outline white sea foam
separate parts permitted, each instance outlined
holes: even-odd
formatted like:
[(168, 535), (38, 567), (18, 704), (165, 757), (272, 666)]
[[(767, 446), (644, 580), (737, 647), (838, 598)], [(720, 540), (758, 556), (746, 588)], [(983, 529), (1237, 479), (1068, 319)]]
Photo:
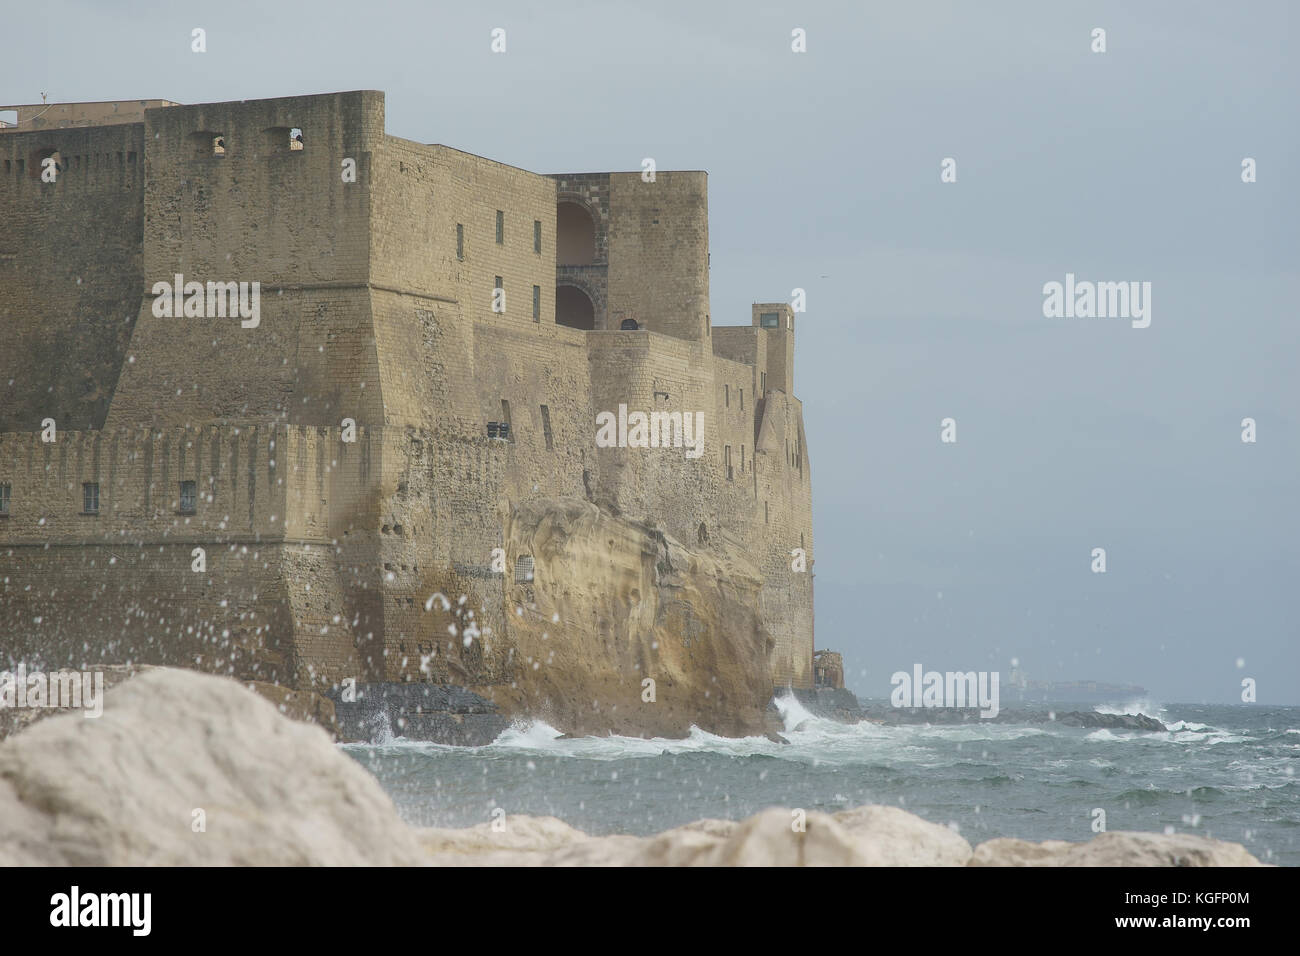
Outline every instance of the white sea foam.
[(1100, 714), (1119, 715), (1127, 715), (1142, 714), (1153, 717), (1165, 722), (1165, 710), (1162, 704), (1150, 698), (1137, 698), (1121, 704), (1112, 704), (1106, 703), (1094, 705), (1093, 711)]
[(788, 688), (785, 692), (774, 697), (773, 702), (780, 713), (787, 733), (803, 730), (811, 730), (815, 723), (825, 723), (824, 719), (817, 717), (805, 708)]

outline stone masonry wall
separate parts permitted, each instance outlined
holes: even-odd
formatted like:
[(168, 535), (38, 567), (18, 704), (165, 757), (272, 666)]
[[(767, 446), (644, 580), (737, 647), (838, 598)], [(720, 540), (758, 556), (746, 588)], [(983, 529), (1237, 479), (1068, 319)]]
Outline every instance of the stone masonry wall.
[[(103, 425), (123, 365), (142, 285), (144, 153), (142, 125), (136, 124), (0, 134), (0, 324), (5, 340), (0, 352), (0, 432), (37, 429), (44, 418), (53, 418), (61, 428), (97, 428)], [(40, 160), (44, 150), (58, 150), (57, 180), (42, 183)]]

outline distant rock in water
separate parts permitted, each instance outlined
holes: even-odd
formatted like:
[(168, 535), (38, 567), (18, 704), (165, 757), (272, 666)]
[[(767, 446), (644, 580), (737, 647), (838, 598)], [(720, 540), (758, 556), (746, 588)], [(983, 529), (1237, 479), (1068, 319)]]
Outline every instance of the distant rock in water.
[[(1167, 727), (1159, 720), (1142, 714), (1106, 714), (1087, 711), (1078, 711), (1055, 714), (1055, 721), (1066, 726), (1147, 731), (1167, 731)], [(1050, 719), (1047, 715), (1043, 715), (1042, 720)]]
[(1086, 711), (1053, 712), (1045, 711), (1001, 710), (996, 717), (983, 718), (976, 708), (926, 707), (894, 707), (883, 701), (865, 701), (861, 710), (862, 719), (876, 720), (888, 724), (942, 724), (991, 722), (1001, 724), (1037, 724), (1054, 723), (1076, 727), (1160, 732), (1168, 729), (1161, 721), (1143, 714), (1109, 714)]

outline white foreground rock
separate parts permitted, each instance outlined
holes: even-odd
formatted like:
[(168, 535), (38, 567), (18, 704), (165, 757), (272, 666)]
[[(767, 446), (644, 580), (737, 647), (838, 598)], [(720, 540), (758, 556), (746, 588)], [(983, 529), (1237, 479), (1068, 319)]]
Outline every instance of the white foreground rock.
[[(88, 720), (76, 712), (39, 721), (0, 744), (0, 865), (350, 865), (961, 866), (967, 865), (1166, 866), (1259, 865), (1240, 845), (1184, 835), (1105, 833), (1084, 844), (994, 839), (974, 849), (957, 833), (894, 807), (866, 806), (829, 815), (809, 811), (800, 831), (790, 809), (769, 809), (740, 822), (704, 820), (647, 838), (625, 836), (591, 837), (552, 817), (508, 817), (499, 833), (489, 824), (458, 830), (409, 828), (377, 782), (316, 726), (290, 720), (265, 700), (230, 679), (160, 667), (108, 691), (102, 718)], [(195, 832), (196, 809), (204, 812), (205, 831)]]
[[(103, 716), (90, 720), (75, 712), (41, 720), (0, 744), (0, 865), (310, 865), (402, 864), (420, 862), (420, 855), (387, 795), (365, 770), (337, 749), (323, 729), (283, 717), (274, 706), (230, 679), (161, 667), (137, 676), (106, 693)], [(195, 810), (204, 811), (206, 832), (194, 832)]]

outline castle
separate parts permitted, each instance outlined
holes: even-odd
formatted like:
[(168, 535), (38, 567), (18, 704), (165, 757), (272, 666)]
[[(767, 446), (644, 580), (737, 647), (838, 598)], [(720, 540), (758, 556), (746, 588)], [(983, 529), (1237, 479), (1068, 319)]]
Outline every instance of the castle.
[[(597, 686), (600, 697), (572, 709), (632, 710), (648, 676), (686, 720), (708, 699), (761, 707), (775, 686), (814, 686), (811, 483), (801, 404), (792, 391), (795, 314), (787, 303), (754, 304), (748, 325), (711, 324), (706, 172), (536, 174), (450, 148), (387, 135), (382, 92), (357, 92), (195, 105), (155, 101), (17, 106), (18, 124), (0, 131), (0, 335), (0, 668), (20, 659), (50, 666), (122, 661), (181, 664), (310, 688), (344, 682), (430, 682), (501, 691), (501, 703), (564, 709), (555, 699)], [(670, 439), (695, 420), (703, 423), (693, 449)], [(600, 416), (632, 440), (597, 442)]]

